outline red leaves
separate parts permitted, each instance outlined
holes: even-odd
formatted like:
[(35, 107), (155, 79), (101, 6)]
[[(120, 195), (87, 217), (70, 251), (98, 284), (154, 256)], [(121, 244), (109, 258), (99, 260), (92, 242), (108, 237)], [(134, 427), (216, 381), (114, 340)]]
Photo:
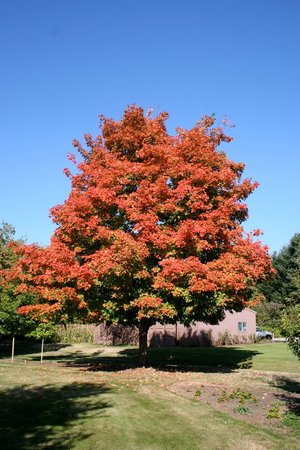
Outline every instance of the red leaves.
[(162, 289), (176, 296), (178, 292), (178, 287), (187, 288), (188, 291), (193, 292), (201, 292), (214, 291), (217, 287), (213, 280), (210, 280), (208, 276), (208, 269), (207, 264), (203, 264), (197, 257), (192, 256), (185, 259), (169, 258), (161, 262), (161, 266), (162, 270), (157, 274), (155, 285), (156, 289)]
[(168, 135), (165, 125), (166, 113), (154, 118), (150, 115), (144, 116), (142, 108), (131, 106), (125, 110), (123, 117), (119, 122), (101, 116), (102, 135), (93, 140), (90, 134), (85, 135), (86, 149), (75, 139), (73, 144), (83, 159), (79, 164), (73, 154), (69, 158), (76, 166), (75, 176), (65, 169), (73, 184), (70, 194), (64, 204), (52, 208), (51, 214), (58, 227), (48, 248), (25, 246), (17, 250), (22, 257), (12, 271), (5, 274), (7, 278), (18, 280), (20, 292), (33, 291), (41, 298), (41, 306), (23, 307), (22, 312), (37, 310), (53, 312), (63, 311), (66, 304), (73, 304), (75, 310), (81, 309), (96, 317), (104, 317), (109, 320), (137, 323), (143, 319), (169, 321), (176, 315), (180, 318), (181, 310), (177, 308), (179, 299), (191, 302), (185, 312), (199, 307), (199, 295), (203, 295), (203, 310), (207, 298), (222, 298), (222, 307), (246, 304), (253, 300), (252, 292), (257, 281), (269, 275), (272, 271), (269, 257), (266, 249), (250, 235), (245, 236), (241, 223), (247, 218), (247, 207), (243, 202), (258, 185), (248, 179), (241, 181), (244, 164), (231, 162), (217, 147), (224, 142), (230, 141), (221, 128), (213, 128), (215, 118), (205, 117), (190, 130), (179, 129), (176, 137)]
[(163, 321), (172, 319), (176, 313), (175, 308), (166, 302), (165, 302), (159, 297), (157, 297), (145, 294), (130, 303), (130, 307), (127, 309), (133, 308), (137, 310), (136, 314), (138, 320), (142, 320), (146, 318), (159, 321)]

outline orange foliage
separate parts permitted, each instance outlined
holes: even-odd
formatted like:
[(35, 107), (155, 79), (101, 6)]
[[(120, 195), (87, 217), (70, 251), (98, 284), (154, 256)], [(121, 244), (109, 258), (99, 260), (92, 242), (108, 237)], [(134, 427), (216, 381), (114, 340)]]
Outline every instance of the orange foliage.
[(59, 316), (66, 320), (70, 319), (72, 310), (87, 317), (137, 324), (146, 318), (149, 322), (180, 320), (187, 322), (197, 319), (209, 321), (221, 318), (225, 308), (239, 310), (255, 301), (255, 284), (269, 275), (272, 271), (268, 249), (253, 237), (260, 232), (246, 235), (241, 224), (249, 215), (244, 201), (258, 184), (242, 177), (244, 165), (229, 160), (223, 151), (218, 151), (218, 146), (231, 140), (220, 128), (214, 128), (214, 119), (206, 116), (190, 130), (177, 129), (177, 136), (168, 135), (165, 124), (168, 115), (164, 113), (155, 118), (144, 114), (142, 108), (131, 106), (125, 110), (122, 120), (116, 121), (101, 116), (101, 134), (94, 139), (89, 135), (85, 135), (86, 149), (77, 141), (72, 142), (79, 153), (79, 163), (73, 154), (68, 157), (76, 166), (75, 174), (64, 170), (71, 181), (71, 192), (64, 204), (53, 207), (50, 213), (57, 227), (48, 248), (32, 245), (15, 248), (21, 257), (15, 267), (3, 274), (6, 280), (17, 280), (19, 292), (32, 291), (41, 299), (39, 304), (22, 308), (20, 312)]

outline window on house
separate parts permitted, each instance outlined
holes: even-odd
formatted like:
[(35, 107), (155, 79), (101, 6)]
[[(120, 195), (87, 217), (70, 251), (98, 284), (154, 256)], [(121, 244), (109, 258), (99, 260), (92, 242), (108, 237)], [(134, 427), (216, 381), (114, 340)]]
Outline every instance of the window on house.
[(238, 322), (238, 331), (242, 332), (246, 332), (247, 330), (247, 323), (245, 322)]

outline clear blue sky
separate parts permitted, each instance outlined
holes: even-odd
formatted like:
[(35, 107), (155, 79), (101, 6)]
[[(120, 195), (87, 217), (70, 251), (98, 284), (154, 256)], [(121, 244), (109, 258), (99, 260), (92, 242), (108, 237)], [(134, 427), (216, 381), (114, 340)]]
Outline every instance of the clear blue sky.
[(300, 2), (296, 0), (150, 0), (0, 0), (0, 51), (1, 59), (0, 144), (1, 154), (0, 219), (15, 225), (18, 235), (26, 236), (28, 241), (47, 245), (53, 229), (48, 213), (50, 207), (63, 202), (69, 192), (69, 181), (61, 172), (67, 165), (66, 154), (72, 150), (72, 138), (81, 140), (86, 132), (97, 135), (99, 113), (119, 119), (126, 105), (133, 103), (170, 113), (169, 128), (171, 133), (177, 125), (189, 128), (203, 115), (214, 112), (219, 122), (226, 116), (236, 125), (232, 132), (235, 140), (224, 148), (231, 159), (246, 163), (245, 174), (260, 182), (260, 186), (248, 201), (250, 216), (246, 229), (261, 228), (265, 233), (262, 239), (270, 248), (271, 252), (279, 250), (300, 228), (299, 186), (300, 144), (297, 135), (300, 128)]

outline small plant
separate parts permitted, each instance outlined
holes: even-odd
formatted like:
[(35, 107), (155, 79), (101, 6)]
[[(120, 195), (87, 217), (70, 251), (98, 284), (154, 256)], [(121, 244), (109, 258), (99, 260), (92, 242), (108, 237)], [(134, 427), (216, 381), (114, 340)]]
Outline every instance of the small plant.
[(235, 388), (229, 395), (224, 389), (218, 400), (218, 402), (228, 401), (232, 399), (239, 399), (239, 403), (242, 405), (243, 404), (247, 401), (249, 401), (253, 403), (257, 403), (258, 402), (256, 398), (254, 397), (253, 396), (251, 392), (244, 391), (239, 388)]
[(282, 412), (281, 407), (284, 403), (280, 401), (273, 403), (268, 412), (267, 417), (271, 419), (280, 419), (284, 417), (284, 413)]
[(197, 389), (194, 394), (194, 398), (195, 396), (196, 398), (201, 396), (201, 390), (199, 389)]
[(219, 404), (220, 403), (223, 402), (230, 399), (229, 398), (229, 397), (226, 390), (223, 390), (222, 393), (218, 399)]
[(235, 398), (239, 399), (239, 403), (242, 404), (246, 402), (247, 401), (249, 401), (253, 403), (257, 403), (257, 399), (254, 397), (253, 396), (251, 392), (243, 391), (239, 388), (238, 388), (232, 392), (231, 397), (231, 398)]
[(245, 406), (239, 405), (241, 406), (239, 406), (235, 408), (234, 407), (234, 412), (238, 413), (243, 415), (248, 414), (251, 412), (249, 408)]

